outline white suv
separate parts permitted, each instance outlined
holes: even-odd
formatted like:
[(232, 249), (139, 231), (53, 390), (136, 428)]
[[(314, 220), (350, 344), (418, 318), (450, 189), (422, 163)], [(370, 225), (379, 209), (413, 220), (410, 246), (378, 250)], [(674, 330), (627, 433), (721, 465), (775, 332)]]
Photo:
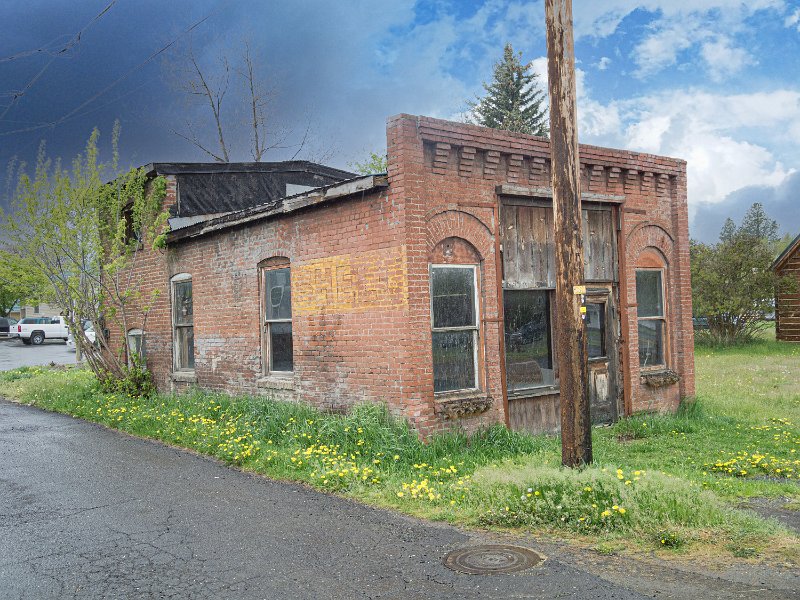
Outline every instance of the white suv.
[(26, 317), (19, 321), (17, 325), (17, 331), (18, 335), (26, 345), (41, 345), (47, 339), (62, 339), (66, 341), (68, 337), (68, 329), (64, 321), (63, 317), (56, 316), (51, 318), (47, 317)]

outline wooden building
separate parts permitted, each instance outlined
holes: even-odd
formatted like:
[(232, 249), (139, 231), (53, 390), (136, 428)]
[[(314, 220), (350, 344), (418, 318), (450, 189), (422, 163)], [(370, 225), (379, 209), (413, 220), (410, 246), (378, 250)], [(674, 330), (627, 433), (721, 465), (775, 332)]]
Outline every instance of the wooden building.
[(794, 289), (779, 290), (776, 295), (775, 317), (776, 323), (776, 339), (791, 342), (800, 342), (800, 235), (798, 235), (776, 259), (771, 267), (778, 276), (795, 278), (797, 285)]

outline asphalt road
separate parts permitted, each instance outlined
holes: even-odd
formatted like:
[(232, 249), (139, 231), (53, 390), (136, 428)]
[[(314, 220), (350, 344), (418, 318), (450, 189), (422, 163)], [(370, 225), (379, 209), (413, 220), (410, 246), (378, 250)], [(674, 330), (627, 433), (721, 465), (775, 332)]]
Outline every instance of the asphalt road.
[(46, 340), (41, 346), (27, 345), (23, 344), (19, 338), (15, 339), (0, 338), (0, 371), (26, 366), (48, 365), (53, 362), (57, 364), (76, 364), (75, 351), (68, 348), (63, 340)]
[(515, 542), (544, 550), (549, 559), (525, 573), (513, 575), (465, 575), (452, 572), (441, 564), (447, 551), (495, 540), (447, 526), (426, 523), (294, 485), (245, 474), (206, 458), (133, 437), (61, 415), (0, 401), (0, 598), (188, 598), (349, 599), (372, 598), (642, 598), (646, 597), (763, 598), (793, 598), (800, 582), (795, 572), (771, 573), (769, 582), (760, 574), (698, 575), (604, 557), (585, 551), (575, 553), (553, 544), (543, 546), (528, 539)]

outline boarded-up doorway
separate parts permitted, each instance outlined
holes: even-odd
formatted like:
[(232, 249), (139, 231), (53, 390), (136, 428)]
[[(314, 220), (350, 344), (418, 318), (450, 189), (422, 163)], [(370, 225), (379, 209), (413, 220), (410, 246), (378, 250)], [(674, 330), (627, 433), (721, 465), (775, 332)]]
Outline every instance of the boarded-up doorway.
[[(554, 431), (559, 427), (557, 349), (554, 344), (552, 308), (555, 285), (555, 257), (552, 203), (549, 199), (507, 198), (501, 202), (501, 236), (503, 259), (503, 285), (506, 387), (509, 403), (509, 418), (512, 429), (537, 432)], [(616, 208), (610, 205), (592, 204), (583, 208), (585, 275), (587, 286), (587, 332), (590, 342), (589, 378), (592, 419), (593, 423), (609, 423), (617, 419), (620, 405), (619, 362), (619, 331), (615, 212)]]

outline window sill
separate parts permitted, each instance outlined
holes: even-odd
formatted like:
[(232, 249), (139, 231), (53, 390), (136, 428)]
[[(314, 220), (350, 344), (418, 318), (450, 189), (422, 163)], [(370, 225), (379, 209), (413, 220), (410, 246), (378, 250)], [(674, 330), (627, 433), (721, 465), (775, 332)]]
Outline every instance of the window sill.
[(659, 388), (675, 384), (681, 379), (678, 373), (668, 368), (662, 366), (658, 368), (640, 371), (640, 379), (641, 383), (650, 386), (648, 387)]
[(436, 414), (445, 419), (454, 419), (485, 412), (493, 405), (493, 399), (480, 390), (466, 390), (468, 391), (449, 392), (436, 394), (434, 398), (434, 409)]
[(260, 377), (256, 382), (258, 388), (271, 389), (275, 389), (294, 390), (294, 380), (293, 373), (289, 373), (286, 375), (275, 375), (273, 374)]
[(194, 370), (188, 371), (175, 371), (171, 374), (171, 378), (173, 382), (196, 383), (197, 381), (196, 374)]
[(511, 391), (510, 389), (508, 392), (508, 399), (516, 399), (529, 398), (548, 395), (558, 394), (560, 391), (559, 385), (546, 385), (548, 386), (543, 386), (520, 389)]

